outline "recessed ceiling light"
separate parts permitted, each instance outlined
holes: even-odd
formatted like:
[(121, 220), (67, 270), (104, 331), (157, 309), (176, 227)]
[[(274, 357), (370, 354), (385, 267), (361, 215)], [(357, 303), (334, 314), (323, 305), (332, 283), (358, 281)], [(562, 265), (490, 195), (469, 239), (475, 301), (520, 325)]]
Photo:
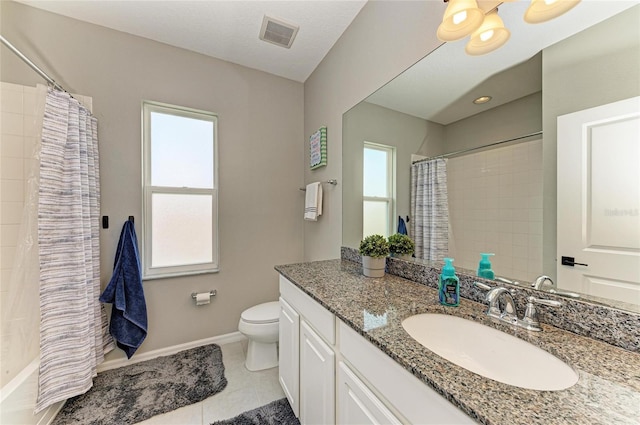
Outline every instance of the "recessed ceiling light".
[(474, 104), (483, 104), (488, 102), (493, 98), (490, 96), (482, 96), (480, 97), (479, 97), (474, 100), (473, 101)]

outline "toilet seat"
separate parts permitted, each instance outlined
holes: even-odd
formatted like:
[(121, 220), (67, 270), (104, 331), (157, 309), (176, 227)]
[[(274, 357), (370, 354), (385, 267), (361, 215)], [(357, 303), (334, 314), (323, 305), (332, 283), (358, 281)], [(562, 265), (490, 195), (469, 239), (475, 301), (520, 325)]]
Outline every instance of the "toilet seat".
[(280, 309), (278, 301), (273, 301), (254, 306), (242, 312), (241, 316), (241, 320), (247, 323), (258, 324), (265, 324), (278, 322)]

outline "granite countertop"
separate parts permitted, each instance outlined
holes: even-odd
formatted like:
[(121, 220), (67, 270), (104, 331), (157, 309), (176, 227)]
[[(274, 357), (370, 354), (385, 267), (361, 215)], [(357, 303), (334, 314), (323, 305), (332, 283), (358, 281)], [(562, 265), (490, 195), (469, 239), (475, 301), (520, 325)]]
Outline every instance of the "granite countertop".
[[(495, 322), (484, 315), (487, 306), (462, 298), (459, 307), (446, 307), (439, 304), (436, 290), (409, 280), (388, 274), (378, 279), (363, 277), (360, 264), (342, 260), (330, 260), (277, 266), (275, 269), (410, 372), (445, 397), (471, 417), (484, 424), (607, 424), (640, 424), (640, 354), (629, 351), (544, 324), (542, 332), (532, 332)], [(432, 352), (411, 338), (402, 327), (401, 322), (407, 317), (423, 313), (437, 313), (450, 314), (470, 319), (496, 328), (525, 340), (553, 354), (573, 367), (579, 375), (579, 380), (573, 387), (559, 391), (540, 391), (523, 389), (482, 377), (450, 362)], [(366, 313), (376, 316), (387, 314), (386, 324), (378, 327), (365, 326), (364, 319)], [(521, 367), (528, 367), (524, 359)]]

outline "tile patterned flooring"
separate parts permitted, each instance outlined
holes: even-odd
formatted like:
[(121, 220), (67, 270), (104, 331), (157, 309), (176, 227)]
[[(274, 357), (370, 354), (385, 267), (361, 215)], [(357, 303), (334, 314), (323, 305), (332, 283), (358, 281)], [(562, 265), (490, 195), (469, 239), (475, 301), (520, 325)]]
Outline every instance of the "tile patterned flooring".
[(223, 362), (225, 367), (225, 375), (228, 382), (227, 387), (219, 393), (201, 402), (178, 409), (149, 419), (138, 424), (143, 425), (207, 425), (217, 420), (226, 419), (233, 417), (243, 412), (266, 404), (277, 399), (283, 398), (284, 394), (278, 380), (278, 367), (258, 372), (250, 372), (245, 368), (244, 363), (246, 355), (247, 341), (222, 345)]

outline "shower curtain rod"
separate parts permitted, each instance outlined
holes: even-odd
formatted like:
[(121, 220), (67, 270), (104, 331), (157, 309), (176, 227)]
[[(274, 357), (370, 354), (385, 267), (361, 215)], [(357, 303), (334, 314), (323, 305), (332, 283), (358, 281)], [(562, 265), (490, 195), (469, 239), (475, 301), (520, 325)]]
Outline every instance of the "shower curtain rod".
[(478, 150), (502, 144), (524, 139), (529, 138), (535, 136), (541, 135), (544, 133), (541, 131), (536, 132), (521, 136), (499, 141), (491, 143), (481, 146), (473, 148), (466, 149), (437, 156), (425, 158), (412, 162), (412, 165), (418, 163), (431, 160), (443, 158), (447, 158), (453, 156)]
[(19, 50), (8, 41), (4, 36), (0, 35), (0, 41), (10, 50), (15, 54), (37, 73), (56, 89), (69, 93), (63, 87), (50, 77), (41, 69), (28, 58)]

